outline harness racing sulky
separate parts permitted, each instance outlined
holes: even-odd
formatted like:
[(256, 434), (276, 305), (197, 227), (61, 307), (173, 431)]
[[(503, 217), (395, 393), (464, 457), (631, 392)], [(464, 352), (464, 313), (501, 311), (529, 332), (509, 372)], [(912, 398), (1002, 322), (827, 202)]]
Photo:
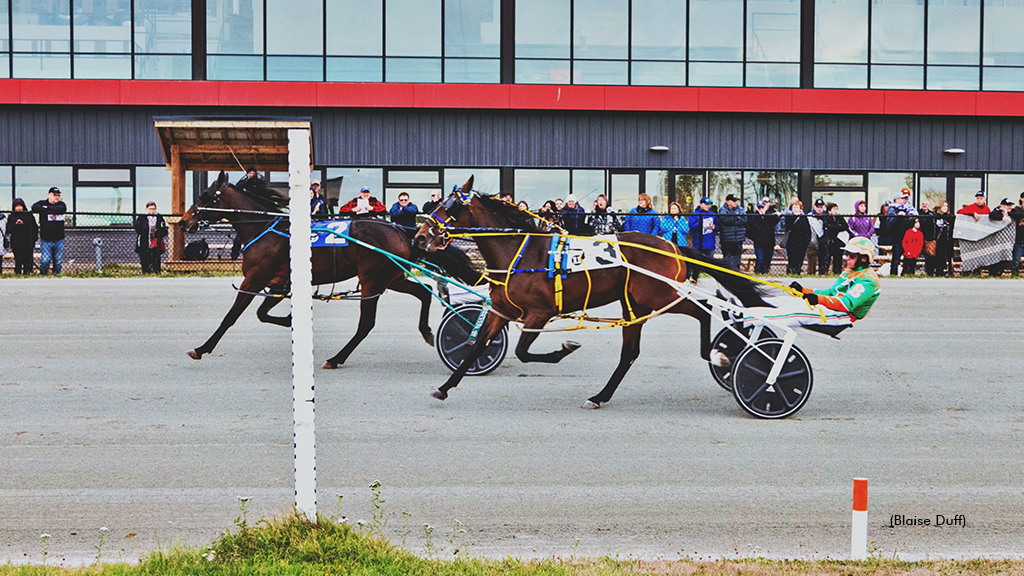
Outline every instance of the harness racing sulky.
[[(557, 363), (580, 346), (569, 340), (558, 350), (537, 355), (529, 349), (541, 332), (622, 327), (622, 345), (618, 365), (602, 390), (584, 403), (586, 408), (598, 408), (610, 401), (618, 385), (639, 355), (641, 330), (646, 321), (666, 313), (685, 314), (698, 319), (701, 329), (701, 357), (708, 361), (715, 380), (732, 393), (744, 411), (758, 418), (781, 419), (798, 412), (808, 400), (814, 382), (808, 357), (795, 345), (796, 327), (834, 337), (865, 315), (879, 293), (877, 278), (869, 265), (874, 254), (870, 241), (859, 237), (847, 243), (848, 269), (829, 291), (811, 291), (796, 283), (786, 286), (719, 267), (713, 261), (656, 236), (633, 232), (586, 237), (572, 236), (537, 215), (500, 199), (472, 193), (472, 176), (461, 189), (457, 189), (430, 213), (415, 236), (414, 245), (427, 253), (443, 249), (455, 238), (473, 237), (486, 262), (485, 278), (490, 286), (490, 308), (481, 310), (485, 318), (463, 361), (432, 395), (444, 401), (493, 339), (504, 333), (510, 321), (523, 324), (515, 355), (523, 362)], [(729, 296), (686, 279), (688, 265), (708, 273)], [(587, 310), (617, 302), (621, 305), (622, 318), (594, 318)], [(545, 328), (554, 318), (575, 320), (568, 328)], [(768, 298), (768, 287), (785, 292), (783, 297)], [(710, 338), (711, 323), (723, 325), (715, 338)]]

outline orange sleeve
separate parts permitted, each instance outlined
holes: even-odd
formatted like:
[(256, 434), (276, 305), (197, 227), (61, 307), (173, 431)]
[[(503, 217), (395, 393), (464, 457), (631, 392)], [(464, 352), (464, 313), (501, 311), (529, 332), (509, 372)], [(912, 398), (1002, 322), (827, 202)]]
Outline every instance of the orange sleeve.
[(833, 296), (828, 296), (818, 295), (818, 304), (830, 309), (842, 312), (850, 312), (848, 310), (840, 298)]

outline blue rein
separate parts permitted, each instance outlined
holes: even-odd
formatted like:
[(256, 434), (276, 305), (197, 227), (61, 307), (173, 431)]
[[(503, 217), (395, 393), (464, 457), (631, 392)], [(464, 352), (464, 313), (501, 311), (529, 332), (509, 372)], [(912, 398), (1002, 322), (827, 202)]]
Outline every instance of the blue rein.
[(282, 217), (278, 217), (262, 232), (253, 239), (241, 247), (241, 252), (244, 252), (249, 247), (268, 233), (272, 232), (285, 238), (290, 238), (289, 234), (278, 230), (275, 228), (277, 224), (283, 220), (283, 215)]

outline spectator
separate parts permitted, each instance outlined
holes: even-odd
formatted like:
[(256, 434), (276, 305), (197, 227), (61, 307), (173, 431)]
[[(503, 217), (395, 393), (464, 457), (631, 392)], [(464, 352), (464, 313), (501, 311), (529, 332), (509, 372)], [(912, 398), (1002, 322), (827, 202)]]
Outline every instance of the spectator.
[(659, 229), (659, 236), (667, 240), (676, 246), (683, 247), (687, 247), (687, 237), (689, 230), (688, 218), (682, 214), (681, 204), (672, 201), (669, 205), (669, 211), (667, 215), (660, 217), (658, 221)]
[[(950, 209), (948, 201), (943, 201), (935, 211), (934, 221), (936, 242), (934, 259), (932, 269), (926, 273), (932, 276), (952, 275), (953, 271), (952, 264), (952, 229), (953, 217), (950, 213)], [(926, 257), (926, 272), (928, 264), (928, 257)]]
[(574, 235), (585, 235), (587, 231), (585, 225), (585, 211), (582, 207), (578, 205), (576, 196), (573, 194), (569, 194), (566, 199), (563, 207), (559, 213), (562, 225), (569, 234)]
[(432, 190), (430, 194), (430, 199), (424, 203), (423, 210), (423, 214), (431, 214), (436, 208), (440, 204), (441, 198), (441, 190)]
[(886, 215), (890, 206), (890, 201), (885, 201), (882, 205), (876, 219), (876, 225), (875, 234), (877, 238), (876, 246), (881, 246), (883, 245), (888, 246), (892, 244), (892, 241), (889, 230), (889, 219)]
[(552, 222), (555, 226), (562, 227), (561, 212), (564, 207), (564, 201), (560, 198), (556, 198), (554, 202), (554, 210), (552, 211), (553, 217)]
[(387, 212), (387, 208), (374, 197), (370, 196), (370, 189), (367, 187), (362, 187), (358, 196), (352, 199), (339, 209), (339, 213), (348, 213), (357, 216), (373, 216)]
[(410, 202), (409, 194), (405, 192), (401, 192), (398, 196), (398, 200), (391, 208), (389, 212), (391, 218), (391, 222), (410, 230), (416, 229), (416, 216), (419, 212), (418, 208), (415, 204)]
[(264, 195), (266, 191), (266, 184), (259, 176), (255, 166), (250, 166), (247, 171), (245, 176), (238, 181), (235, 187), (243, 191), (250, 192), (260, 195)]
[(1022, 192), (1017, 206), (1012, 209), (1009, 215), (1016, 223), (1015, 241), (1011, 265), (1011, 270), (1014, 277), (1018, 276), (1020, 272), (1021, 260), (1024, 255), (1024, 192)]
[(903, 238), (907, 231), (913, 227), (913, 217), (917, 217), (917, 210), (908, 202), (910, 197), (908, 188), (903, 188), (900, 194), (895, 197), (886, 214), (888, 223), (892, 249), (890, 265), (890, 275), (897, 275), (903, 255)]
[(638, 194), (637, 206), (630, 210), (624, 221), (624, 230), (628, 232), (631, 231), (647, 233), (656, 235), (658, 231), (658, 216), (653, 211), (650, 196), (645, 193)]
[(828, 273), (829, 263), (831, 261), (831, 273), (838, 274), (844, 269), (843, 247), (846, 242), (839, 237), (843, 232), (848, 239), (851, 231), (845, 218), (839, 215), (839, 209), (837, 204), (830, 202), (826, 204), (826, 215), (824, 221), (824, 233), (822, 238), (823, 242), (819, 249), (819, 255), (823, 249), (830, 259), (825, 261), (825, 265), (822, 274)]
[(855, 237), (859, 236), (868, 238), (870, 239), (875, 232), (874, 220), (867, 212), (867, 204), (865, 200), (860, 200), (855, 203), (855, 215), (849, 218), (847, 222), (851, 236)]
[(975, 196), (975, 204), (967, 204), (957, 211), (957, 214), (964, 214), (973, 216), (975, 223), (979, 221), (981, 215), (988, 215), (991, 211), (987, 205), (985, 195), (983, 191), (978, 191)]
[(528, 201), (522, 200), (517, 203), (517, 207), (521, 210), (524, 211), (528, 211), (529, 209)]
[(828, 273), (828, 268), (830, 260), (828, 249), (823, 240), (824, 233), (825, 205), (823, 198), (819, 198), (815, 200), (812, 212), (807, 220), (810, 227), (810, 235), (806, 251), (807, 267), (807, 274), (811, 275), (820, 274), (824, 275)]
[(32, 211), (40, 215), (39, 225), (41, 258), (39, 268), (42, 275), (48, 275), (52, 262), (54, 274), (61, 274), (65, 239), (64, 222), (67, 209), (66, 205), (61, 199), (61, 192), (59, 188), (53, 187), (49, 189), (47, 199), (36, 202), (32, 207)]
[(592, 234), (598, 235), (605, 234), (613, 234), (622, 231), (622, 227), (615, 212), (609, 208), (607, 198), (604, 194), (600, 194), (594, 202), (593, 211), (586, 219), (586, 223)]
[(903, 257), (903, 265), (902, 276), (915, 276), (916, 270), (917, 260), (923, 249), (924, 243), (924, 238), (921, 228), (921, 223), (919, 218), (912, 218), (912, 227), (905, 233), (902, 241)]
[[(7, 216), (0, 210), (0, 258), (2, 258), (6, 253), (10, 246), (7, 230), (8, 221), (7, 220)], [(2, 261), (0, 261), (0, 273), (2, 273)]]
[(321, 216), (327, 216), (326, 204), (323, 198), (318, 195), (316, 188), (311, 184), (310, 191), (310, 213), (312, 217)]
[(715, 231), (717, 227), (717, 215), (713, 209), (710, 198), (702, 197), (699, 202), (699, 207), (691, 213), (688, 222), (692, 239), (692, 246), (699, 253), (709, 258), (713, 256), (715, 245)]
[[(991, 211), (988, 218), (993, 221), (1002, 221), (1010, 223), (1015, 229), (1013, 237), (1013, 245), (1011, 248), (1011, 257), (1010, 261), (1004, 261), (993, 264), (988, 267), (989, 276), (998, 277), (1002, 275), (1008, 267), (1013, 271), (1014, 267), (1013, 254), (1017, 244), (1016, 239), (1019, 232), (1022, 210), (1016, 207), (1008, 198), (1004, 198), (1000, 203), (999, 207)], [(1019, 257), (1017, 261), (1019, 271)]]
[(161, 256), (165, 251), (165, 239), (168, 235), (168, 227), (163, 217), (157, 213), (157, 206), (155, 202), (151, 201), (146, 204), (146, 214), (137, 216), (134, 223), (134, 229), (137, 235), (135, 251), (139, 255), (142, 273), (147, 274), (159, 274), (161, 270)]
[(936, 247), (936, 225), (935, 212), (930, 210), (930, 202), (926, 199), (922, 199), (920, 204), (919, 213), (920, 229), (923, 235), (924, 245), (922, 252), (925, 262), (925, 274), (932, 276), (931, 271), (934, 266)]
[(767, 199), (763, 198), (758, 202), (755, 210), (748, 215), (746, 234), (752, 241), (754, 245), (755, 261), (754, 274), (768, 274), (776, 243), (775, 230), (780, 218), (776, 211), (769, 203)]
[(718, 211), (718, 230), (720, 236), (724, 267), (739, 272), (744, 239), (746, 234), (746, 210), (738, 204), (738, 198), (732, 194), (728, 194), (725, 200), (725, 205)]
[(555, 208), (554, 212), (559, 213), (564, 207), (564, 202), (562, 198), (556, 198), (554, 202), (554, 206)]
[(38, 226), (34, 216), (27, 209), (25, 202), (20, 198), (15, 198), (12, 205), (12, 211), (8, 219), (7, 230), (10, 240), (10, 246), (14, 256), (15, 267), (14, 274), (31, 274), (33, 270), (33, 251), (38, 235)]
[(552, 200), (548, 200), (543, 203), (537, 214), (549, 222), (554, 222), (556, 218), (555, 204)]
[(504, 192), (499, 195), (500, 199), (510, 204), (514, 204), (513, 196), (512, 194), (507, 192)]
[(799, 200), (791, 206), (792, 214), (786, 217), (786, 222), (788, 233), (786, 249), (787, 255), (787, 274), (796, 275), (802, 274), (803, 262), (811, 236), (811, 231), (807, 216), (803, 214), (803, 204)]

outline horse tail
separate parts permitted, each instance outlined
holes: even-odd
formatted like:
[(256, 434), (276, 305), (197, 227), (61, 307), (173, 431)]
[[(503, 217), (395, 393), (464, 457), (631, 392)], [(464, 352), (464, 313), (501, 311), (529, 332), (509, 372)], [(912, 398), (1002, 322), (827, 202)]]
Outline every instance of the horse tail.
[(689, 259), (686, 264), (697, 267), (711, 276), (726, 290), (736, 296), (745, 307), (774, 307), (764, 300), (765, 290), (761, 285), (745, 277), (729, 273), (718, 269), (700, 265), (693, 262), (694, 260), (717, 265), (712, 259), (698, 253), (687, 247), (680, 247), (682, 254)]

